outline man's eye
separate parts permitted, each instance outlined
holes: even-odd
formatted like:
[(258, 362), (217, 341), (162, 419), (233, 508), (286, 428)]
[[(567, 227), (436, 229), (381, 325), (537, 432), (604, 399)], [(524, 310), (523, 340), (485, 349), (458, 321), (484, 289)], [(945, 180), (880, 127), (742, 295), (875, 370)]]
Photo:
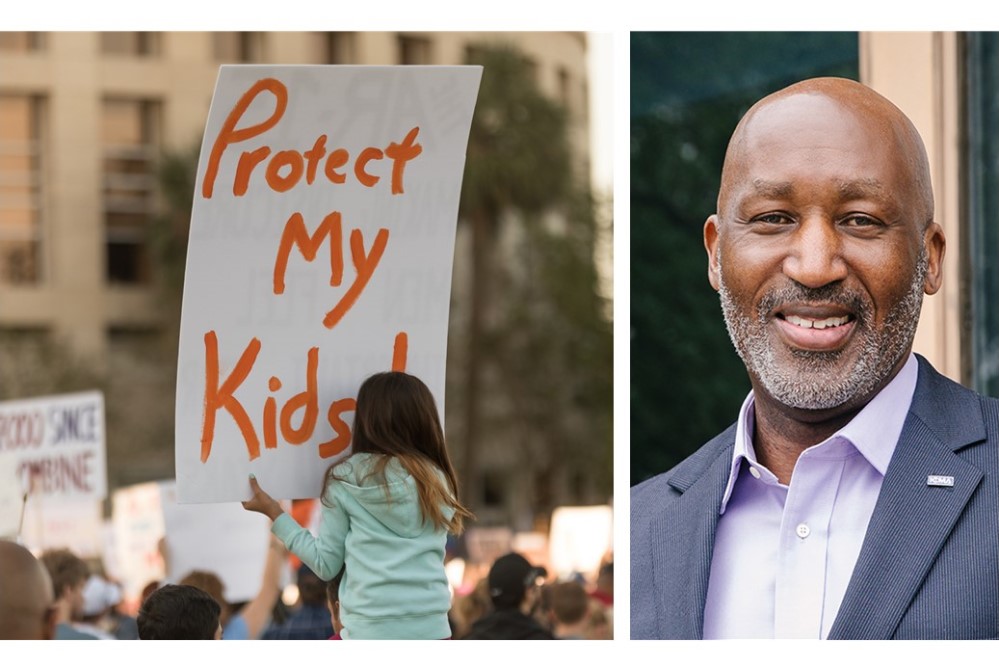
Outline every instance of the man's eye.
[(853, 215), (843, 219), (843, 225), (851, 227), (861, 227), (882, 226), (882, 223), (877, 219), (864, 215)]
[(792, 219), (786, 215), (778, 213), (771, 213), (763, 215), (754, 218), (754, 221), (770, 225), (785, 225), (793, 223)]

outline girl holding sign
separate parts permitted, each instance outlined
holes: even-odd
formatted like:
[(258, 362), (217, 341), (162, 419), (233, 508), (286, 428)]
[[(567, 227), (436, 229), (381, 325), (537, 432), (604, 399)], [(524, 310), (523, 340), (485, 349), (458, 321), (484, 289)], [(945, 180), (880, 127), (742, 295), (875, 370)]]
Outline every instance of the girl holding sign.
[(361, 386), (357, 397), (351, 455), (327, 470), (322, 495), (323, 506), (318, 538), (296, 523), (249, 475), (253, 498), (242, 505), (248, 510), (263, 513), (273, 520), (272, 532), (322, 579), (329, 580), (345, 567), (339, 590), (344, 639), (441, 639), (450, 637), (448, 618), (450, 595), (443, 562), (447, 533), (460, 534), (463, 520), (473, 516), (458, 500), (456, 477), (446, 449), (435, 401), (427, 386), (416, 377), (400, 372), (386, 372), (370, 376)]

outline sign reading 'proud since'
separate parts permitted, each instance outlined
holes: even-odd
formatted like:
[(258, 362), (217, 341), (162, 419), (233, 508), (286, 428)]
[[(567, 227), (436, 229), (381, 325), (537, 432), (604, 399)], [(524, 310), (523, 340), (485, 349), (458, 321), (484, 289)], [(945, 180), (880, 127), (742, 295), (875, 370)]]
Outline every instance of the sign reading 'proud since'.
[(271, 495), (278, 498), (318, 497), (326, 467), (348, 452), (357, 387), (369, 374), (402, 369), (421, 378), (432, 391), (443, 414), (447, 327), (456, 221), (466, 145), (482, 68), (469, 67), (222, 66), (212, 102), (198, 170), (185, 281), (178, 374), (176, 428), (177, 494), (180, 502), (219, 502), (249, 499), (248, 474), (252, 471)]

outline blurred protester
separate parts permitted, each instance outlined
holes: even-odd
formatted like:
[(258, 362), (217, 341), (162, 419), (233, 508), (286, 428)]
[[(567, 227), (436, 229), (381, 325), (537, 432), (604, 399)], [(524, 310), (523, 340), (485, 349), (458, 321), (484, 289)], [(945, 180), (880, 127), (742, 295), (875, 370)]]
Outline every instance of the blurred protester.
[(590, 594), (591, 597), (602, 603), (605, 607), (609, 608), (613, 607), (613, 592), (614, 588), (613, 569), (613, 561), (605, 564), (600, 568), (595, 588)]
[(484, 576), (478, 582), (470, 593), (466, 595), (456, 596), (454, 600), (451, 614), (454, 630), (453, 634), (455, 639), (462, 639), (468, 634), (475, 622), (482, 618), (491, 611), (493, 607), (490, 599), (488, 581)]
[(25, 548), (13, 542), (0, 540), (0, 640), (33, 640), (54, 638), (56, 630), (56, 616), (54, 611), (52, 582), (46, 568)]
[(138, 640), (138, 634), (137, 621), (135, 617), (125, 611), (126, 604), (121, 585), (113, 581), (110, 583), (116, 587), (118, 602), (111, 606), (108, 613), (107, 620), (107, 629), (113, 636), (119, 640)]
[(551, 620), (552, 632), (556, 639), (585, 639), (589, 616), (589, 598), (581, 583), (574, 581), (560, 582), (548, 587), (549, 603), (549, 611)]
[(600, 569), (595, 587), (590, 593), (593, 604), (591, 604), (590, 625), (589, 634), (592, 639), (613, 639), (613, 592), (614, 588), (613, 567), (613, 561), (605, 563)]
[(151, 594), (157, 590), (162, 585), (161, 581), (154, 580), (147, 583), (143, 588), (140, 595), (140, 600), (139, 605), (141, 606)]
[(190, 585), (205, 591), (215, 599), (221, 608), (221, 620), (224, 640), (239, 640), (256, 639), (267, 624), (272, 610), (280, 594), (280, 570), (286, 551), (282, 543), (273, 536), (268, 536), (270, 544), (268, 550), (260, 587), (256, 596), (235, 613), (225, 599), (223, 582), (215, 573), (197, 570), (190, 572), (178, 582), (182, 585)]
[(591, 598), (589, 602), (590, 607), (587, 621), (584, 633), (585, 638), (589, 640), (613, 640), (613, 633), (612, 610), (601, 603)]
[(83, 589), (90, 574), (87, 564), (67, 549), (48, 550), (41, 555), (41, 560), (48, 572), (52, 582), (55, 599), (53, 606), (55, 615), (57, 640), (96, 640), (95, 636), (77, 629), (71, 624), (82, 617), (83, 605)]
[(327, 605), (326, 584), (303, 563), (298, 568), (296, 583), (299, 591), (300, 607), (291, 613), (283, 624), (273, 624), (261, 635), (261, 639), (270, 640), (328, 640), (334, 632), (330, 610)]
[(487, 578), (493, 609), (491, 613), (474, 623), (471, 630), (464, 638), (468, 640), (522, 640), (553, 639), (553, 635), (531, 616), (539, 603), (541, 593), (538, 583), (546, 574), (545, 569), (532, 566), (524, 557), (516, 553), (510, 553), (497, 559), (491, 568)]
[(115, 586), (97, 574), (92, 574), (87, 578), (82, 591), (83, 600), (81, 618), (74, 624), (74, 628), (102, 640), (113, 640), (117, 639), (108, 630), (108, 616), (111, 607), (121, 601), (120, 592)]
[(140, 640), (175, 640), (184, 639), (219, 640), (224, 636), (220, 619), (222, 607), (210, 594), (193, 586), (185, 585), (165, 585), (151, 594), (141, 606), (137, 620), (138, 633)]
[(341, 568), (341, 571), (334, 578), (327, 582), (325, 587), (326, 593), (327, 605), (331, 618), (331, 623), (333, 634), (330, 638), (332, 640), (341, 640), (341, 633), (343, 629), (343, 625), (340, 616), (339, 589), (345, 568)]

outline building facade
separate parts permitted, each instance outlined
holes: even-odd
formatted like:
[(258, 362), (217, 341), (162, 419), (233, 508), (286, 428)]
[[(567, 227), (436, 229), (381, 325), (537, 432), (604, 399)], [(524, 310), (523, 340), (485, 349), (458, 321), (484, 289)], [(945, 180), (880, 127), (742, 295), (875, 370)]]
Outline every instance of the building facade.
[[(189, 150), (200, 143), (219, 66), (224, 63), (418, 65), (465, 64), (472, 50), (484, 44), (509, 44), (523, 53), (540, 91), (566, 108), (575, 169), (581, 176), (589, 173), (589, 121), (585, 34), (566, 32), (496, 33), (444, 32), (231, 32), (127, 33), (52, 32), (46, 33), (0, 33), (0, 339), (0, 357), (20, 362), (32, 354), (45, 358), (56, 347), (93, 368), (107, 395), (109, 487), (172, 476), (175, 348), (162, 349), (162, 328), (176, 325), (160, 296), (151, 220), (163, 210), (156, 164), (162, 153)], [(515, 457), (499, 453), (480, 460), (491, 480), (471, 503), (493, 502), (497, 521), (530, 511), (512, 470), (519, 464)], [(465, 318), (468, 239), (459, 225), (454, 271), (452, 329)], [(35, 389), (18, 384), (0, 368), (5, 397), (23, 397)], [(563, 501), (580, 501), (568, 491), (559, 495)], [(39, 340), (50, 346), (37, 351)]]

